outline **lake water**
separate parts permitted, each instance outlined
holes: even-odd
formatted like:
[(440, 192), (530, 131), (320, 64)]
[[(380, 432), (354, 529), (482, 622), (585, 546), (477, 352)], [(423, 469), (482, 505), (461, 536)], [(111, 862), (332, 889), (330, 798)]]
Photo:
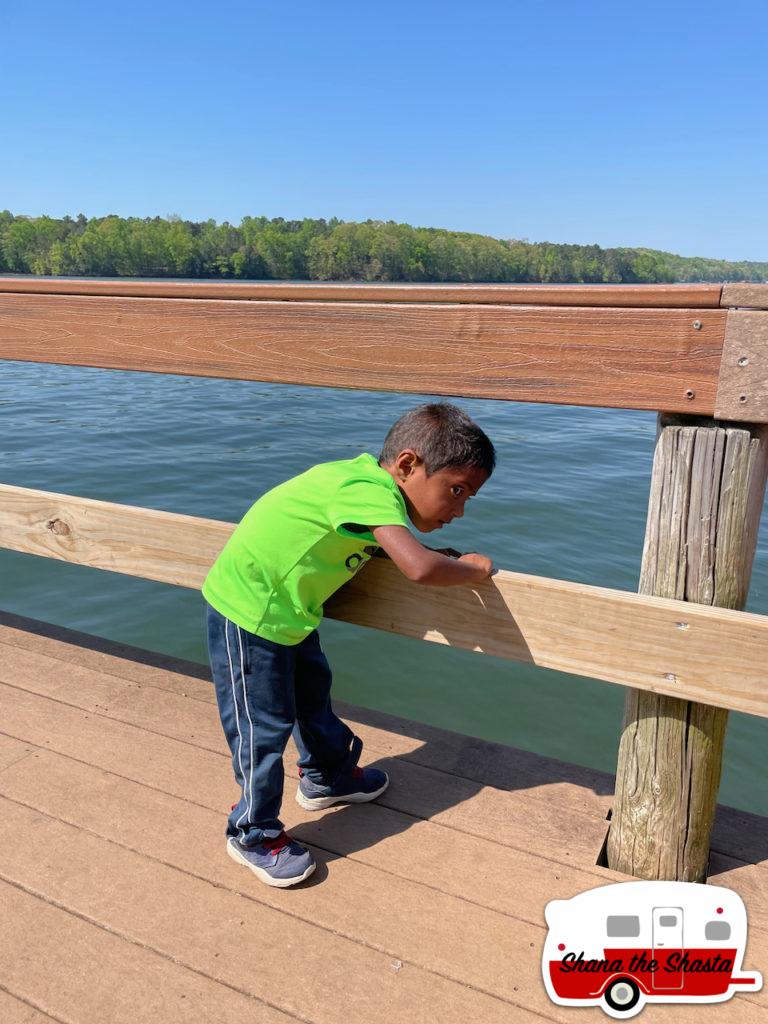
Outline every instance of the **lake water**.
[[(387, 429), (402, 412), (428, 397), (122, 372), (9, 362), (0, 364), (0, 482), (237, 522), (258, 494), (317, 462), (378, 452)], [(498, 449), (498, 469), (462, 518), (440, 532), (439, 543), (488, 554), (500, 568), (628, 590), (637, 589), (656, 425), (655, 414), (474, 400), (456, 400), (486, 430)], [(329, 621), (320, 630), (335, 676), (334, 691), (340, 699), (608, 771), (614, 771), (624, 694), (621, 687)], [(205, 663), (202, 598), (195, 592), (0, 549), (0, 604), (5, 610)], [(764, 782), (768, 721), (735, 713), (731, 714), (720, 800), (738, 807), (768, 815)], [(764, 516), (747, 610), (768, 614), (768, 537)]]

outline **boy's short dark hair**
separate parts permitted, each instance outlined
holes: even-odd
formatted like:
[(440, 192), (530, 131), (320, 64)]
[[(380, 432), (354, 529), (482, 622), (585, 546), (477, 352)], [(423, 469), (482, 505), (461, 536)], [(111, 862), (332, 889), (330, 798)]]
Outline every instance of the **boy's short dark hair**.
[(427, 477), (446, 467), (463, 466), (477, 467), (491, 476), (496, 462), (494, 446), (482, 429), (458, 407), (448, 402), (436, 402), (421, 405), (408, 411), (396, 421), (387, 434), (379, 459), (379, 463), (392, 463), (404, 449), (412, 449), (423, 461)]

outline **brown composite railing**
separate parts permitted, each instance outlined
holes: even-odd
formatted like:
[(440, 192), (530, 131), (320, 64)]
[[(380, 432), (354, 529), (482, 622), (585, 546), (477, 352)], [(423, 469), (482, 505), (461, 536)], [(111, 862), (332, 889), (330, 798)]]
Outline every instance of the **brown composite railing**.
[(186, 283), (31, 281), (0, 279), (0, 324), (4, 358), (288, 383), (675, 412), (768, 422), (768, 395), (754, 385), (754, 363), (731, 366), (722, 356), (755, 332), (754, 311), (722, 309), (719, 286), (445, 286)]
[[(326, 613), (348, 621), (614, 682), (671, 703), (653, 714), (677, 717), (676, 705), (740, 710), (768, 716), (768, 617), (739, 612), (746, 596), (768, 461), (763, 424), (768, 423), (768, 285), (563, 286), (87, 281), (0, 278), (0, 358), (275, 382), (660, 411), (662, 418), (643, 563), (644, 593), (634, 594), (503, 571), (476, 590), (416, 588), (386, 563), (372, 563), (329, 602)], [(233, 525), (7, 485), (0, 486), (0, 546), (197, 588)], [(707, 800), (714, 806), (721, 753), (708, 736)], [(694, 803), (685, 833), (707, 830), (709, 810)], [(658, 868), (665, 876), (701, 877), (701, 855), (696, 865)], [(647, 799), (658, 804), (657, 781), (649, 779)], [(694, 782), (701, 767), (696, 758), (686, 769)], [(635, 731), (633, 757), (645, 757)], [(637, 874), (653, 871), (635, 861)]]

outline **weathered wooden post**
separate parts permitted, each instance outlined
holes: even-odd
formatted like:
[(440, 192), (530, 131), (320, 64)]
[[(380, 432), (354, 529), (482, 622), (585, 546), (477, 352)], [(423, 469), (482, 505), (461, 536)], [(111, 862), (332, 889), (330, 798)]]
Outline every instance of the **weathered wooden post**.
[[(639, 592), (739, 610), (746, 601), (768, 469), (768, 289), (765, 285), (737, 284), (724, 286), (720, 304), (728, 310), (715, 406), (716, 421), (660, 415)], [(631, 689), (627, 694), (617, 770), (616, 793), (607, 846), (607, 863), (614, 869), (643, 878), (704, 881), (708, 869), (709, 847), (721, 770), (727, 710)]]
[[(746, 600), (768, 468), (768, 437), (765, 427), (732, 424), (661, 415), (659, 422), (639, 591), (645, 594), (741, 610)], [(707, 873), (710, 833), (714, 818), (728, 711), (645, 691), (628, 690), (619, 753), (615, 799), (607, 846), (608, 866), (640, 878), (703, 881)]]

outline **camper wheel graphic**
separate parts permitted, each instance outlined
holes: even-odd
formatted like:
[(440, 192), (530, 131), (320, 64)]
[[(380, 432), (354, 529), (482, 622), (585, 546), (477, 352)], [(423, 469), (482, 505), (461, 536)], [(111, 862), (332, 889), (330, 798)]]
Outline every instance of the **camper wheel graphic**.
[(616, 978), (606, 988), (604, 995), (605, 1002), (608, 1007), (626, 1016), (630, 1016), (629, 1011), (633, 1010), (640, 1001), (641, 995), (638, 985), (631, 978)]
[(602, 886), (568, 899), (551, 901), (544, 910), (548, 929), (541, 970), (548, 994), (554, 1003), (569, 1006), (600, 1005), (607, 1015), (625, 1020), (639, 1013), (647, 1003), (713, 1003), (728, 1000), (738, 991), (758, 991), (763, 984), (760, 973), (741, 971), (747, 936), (747, 917), (744, 903), (736, 893), (723, 887), (691, 883), (638, 881)]

